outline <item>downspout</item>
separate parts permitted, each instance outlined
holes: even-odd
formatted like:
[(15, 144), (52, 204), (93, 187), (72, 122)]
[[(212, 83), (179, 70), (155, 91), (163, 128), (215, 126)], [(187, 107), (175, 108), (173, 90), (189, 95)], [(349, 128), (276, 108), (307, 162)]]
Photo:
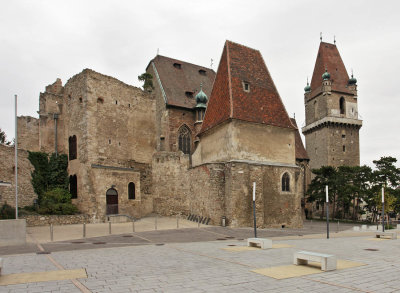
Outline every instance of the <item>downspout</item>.
[(56, 113), (54, 114), (53, 115), (53, 116), (55, 124), (55, 154), (57, 158), (58, 154), (58, 146), (57, 148), (58, 140), (57, 125), (57, 121), (59, 117), (60, 116)]

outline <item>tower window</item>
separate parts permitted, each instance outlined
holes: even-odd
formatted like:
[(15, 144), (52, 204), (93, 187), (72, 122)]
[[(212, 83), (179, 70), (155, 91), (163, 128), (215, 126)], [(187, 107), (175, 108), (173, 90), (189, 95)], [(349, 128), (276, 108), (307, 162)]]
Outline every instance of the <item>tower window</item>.
[(69, 160), (73, 160), (77, 158), (77, 139), (75, 135), (71, 136), (70, 135), (68, 142), (69, 140)]
[(97, 103), (103, 104), (104, 100), (104, 99), (100, 97), (97, 99)]
[(189, 128), (185, 125), (179, 129), (178, 141), (179, 149), (180, 150), (185, 154), (189, 154), (190, 153), (191, 141), (191, 134)]
[(344, 134), (342, 134), (342, 138), (345, 138), (347, 136)]
[(248, 82), (244, 82), (243, 80), (243, 90), (246, 92), (250, 92), (250, 84)]
[(288, 191), (286, 192), (290, 191), (290, 177), (288, 173), (286, 172), (285, 172), (282, 177), (282, 191)]
[(69, 178), (69, 183), (71, 198), (77, 198), (77, 176), (75, 175), (71, 175)]
[(174, 63), (173, 66), (178, 69), (181, 69), (181, 64), (177, 63)]
[(342, 96), (340, 99), (340, 114), (345, 114), (345, 100)]
[(343, 152), (347, 151), (346, 150), (346, 148), (344, 144), (343, 146)]
[(199, 74), (205, 76), (206, 75), (206, 71), (201, 69), (200, 71), (199, 69)]
[(132, 182), (131, 181), (128, 185), (128, 199), (134, 200), (136, 198), (135, 195), (135, 184)]
[(193, 98), (193, 92), (187, 91), (186, 90), (185, 94), (187, 98)]
[(118, 103), (117, 99), (115, 102), (116, 106)]

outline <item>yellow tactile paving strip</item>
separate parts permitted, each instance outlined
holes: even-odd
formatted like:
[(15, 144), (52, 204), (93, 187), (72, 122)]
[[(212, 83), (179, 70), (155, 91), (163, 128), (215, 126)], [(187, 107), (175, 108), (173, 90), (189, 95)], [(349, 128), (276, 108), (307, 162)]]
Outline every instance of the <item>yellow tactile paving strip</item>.
[[(253, 272), (273, 278), (278, 279), (284, 279), (288, 278), (299, 277), (313, 274), (324, 273), (324, 271), (321, 271), (321, 267), (319, 263), (310, 262), (307, 266), (303, 265), (291, 265), (274, 267), (257, 269), (251, 271)], [(344, 260), (337, 260), (337, 270), (345, 269), (350, 268), (362, 266), (367, 265), (359, 262), (355, 262)]]
[[(221, 249), (228, 251), (233, 252), (250, 251), (261, 250), (261, 249), (257, 247), (239, 246), (234, 246), (236, 247), (231, 247), (223, 248)], [(293, 245), (285, 244), (273, 244), (272, 247), (273, 249), (282, 248), (287, 248), (294, 247)]]
[(393, 240), (390, 238), (369, 238), (365, 240), (374, 241), (380, 241)]
[(13, 274), (3, 275), (0, 276), (0, 286), (26, 283), (54, 281), (74, 279), (83, 278), (87, 278), (87, 274), (85, 269), (76, 269), (74, 270), (61, 270), (40, 272), (24, 273)]

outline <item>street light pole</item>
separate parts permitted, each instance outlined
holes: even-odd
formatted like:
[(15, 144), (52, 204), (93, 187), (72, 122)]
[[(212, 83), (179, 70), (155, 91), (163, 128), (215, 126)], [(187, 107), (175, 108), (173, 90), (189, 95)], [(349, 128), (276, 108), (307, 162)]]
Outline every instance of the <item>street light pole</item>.
[(382, 186), (382, 229), (383, 233), (385, 230), (385, 226), (384, 221), (385, 223), (384, 214), (384, 186)]
[(17, 127), (17, 95), (15, 95), (15, 138), (14, 142), (15, 152), (15, 218), (18, 219), (18, 139), (17, 132), (18, 134)]
[(326, 185), (326, 211), (327, 227), (327, 239), (329, 239), (329, 204), (328, 189), (328, 185)]

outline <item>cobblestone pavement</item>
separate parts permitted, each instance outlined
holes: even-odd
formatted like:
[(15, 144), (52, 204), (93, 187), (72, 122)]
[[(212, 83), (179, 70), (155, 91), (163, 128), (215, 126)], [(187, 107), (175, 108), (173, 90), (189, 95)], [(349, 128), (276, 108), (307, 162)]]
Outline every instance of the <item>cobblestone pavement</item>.
[[(335, 238), (327, 239), (317, 235), (313, 239), (300, 236), (292, 236), (292, 239), (274, 238), (274, 243), (290, 244), (294, 247), (286, 248), (234, 252), (223, 250), (231, 245), (245, 246), (246, 242), (242, 239), (243, 231), (232, 229), (214, 227), (206, 229), (189, 229), (187, 233), (174, 230), (149, 232), (148, 238), (144, 237), (142, 232), (129, 235), (134, 237), (110, 236), (107, 241), (118, 241), (130, 239), (132, 243), (123, 243), (124, 247), (103, 247), (85, 243), (69, 244), (45, 244), (61, 247), (65, 250), (51, 250), (52, 246), (46, 247), (52, 251), (50, 255), (40, 255), (33, 253), (2, 255), (4, 264), (2, 274), (45, 271), (61, 269), (86, 269), (88, 277), (73, 281), (69, 280), (20, 284), (16, 285), (0, 286), (0, 292), (400, 292), (400, 240), (372, 240), (368, 234), (358, 233), (358, 237), (342, 237), (338, 234)], [(348, 260), (365, 263), (364, 266), (286, 279), (278, 280), (252, 272), (253, 269), (264, 268), (292, 264), (294, 251), (305, 250), (337, 255), (338, 259)], [(95, 246), (95, 249), (84, 249), (85, 246)], [(192, 241), (188, 241), (187, 236), (192, 234)], [(243, 229), (246, 233), (250, 233), (251, 229)], [(274, 231), (261, 231), (269, 234)], [(98, 241), (91, 238), (85, 241)], [(285, 236), (278, 233), (274, 236)]]

